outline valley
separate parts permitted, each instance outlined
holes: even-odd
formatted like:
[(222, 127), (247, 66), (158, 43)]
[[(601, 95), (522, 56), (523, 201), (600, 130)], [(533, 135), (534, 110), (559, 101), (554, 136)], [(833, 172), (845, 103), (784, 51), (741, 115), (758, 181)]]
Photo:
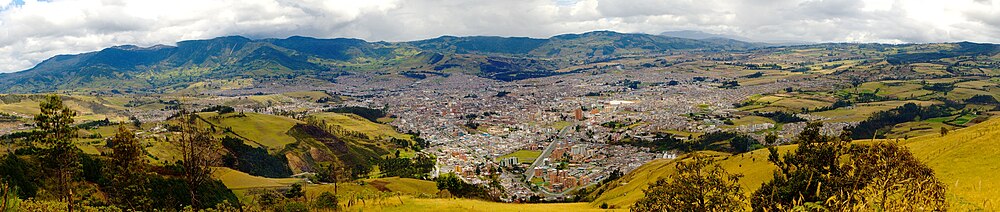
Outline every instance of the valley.
[[(111, 140), (121, 126), (132, 131), (142, 149), (141, 157), (159, 175), (177, 177), (185, 158), (181, 143), (191, 127), (217, 142), (210, 177), (223, 187), (227, 204), (273, 207), (296, 202), (295, 197), (278, 198), (296, 187), (309, 200), (328, 192), (336, 196), (335, 205), (349, 211), (478, 211), (627, 210), (643, 197), (649, 184), (675, 173), (675, 165), (703, 153), (729, 172), (743, 174), (738, 183), (748, 196), (771, 179), (776, 166), (768, 161), (768, 146), (786, 152), (796, 148), (795, 142), (812, 123), (822, 123), (818, 133), (827, 136), (845, 135), (855, 143), (893, 142), (910, 149), (915, 157), (931, 168), (947, 189), (948, 207), (959, 210), (997, 210), (993, 177), (997, 119), (1000, 109), (1000, 45), (976, 43), (892, 44), (833, 43), (802, 45), (769, 45), (731, 40), (678, 38), (654, 35), (600, 31), (540, 38), (448, 36), (410, 42), (371, 42), (355, 39), (321, 39), (302, 37), (254, 40), (240, 36), (178, 42), (177, 46), (119, 46), (88, 53), (56, 56), (28, 70), (0, 75), (0, 150), (22, 160), (35, 160), (36, 118), (50, 94), (60, 98), (67, 109), (75, 110), (73, 147), (96, 159), (113, 153)], [(102, 182), (82, 180), (76, 186), (94, 195), (105, 193)]]

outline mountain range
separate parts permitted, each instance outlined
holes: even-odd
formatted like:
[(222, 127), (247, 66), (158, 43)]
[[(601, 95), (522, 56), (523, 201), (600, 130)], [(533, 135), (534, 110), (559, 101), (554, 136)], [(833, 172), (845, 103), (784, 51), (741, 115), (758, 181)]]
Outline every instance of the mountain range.
[(48, 59), (27, 70), (13, 73), (0, 74), (0, 93), (30, 93), (60, 91), (122, 90), (138, 92), (155, 92), (164, 88), (175, 88), (206, 80), (219, 79), (250, 78), (257, 79), (307, 77), (331, 81), (339, 76), (364, 72), (376, 72), (390, 74), (404, 74), (410, 72), (465, 73), (487, 78), (506, 81), (548, 76), (566, 73), (555, 71), (569, 66), (639, 55), (647, 56), (680, 51), (723, 51), (756, 48), (762, 45), (728, 39), (694, 39), (642, 34), (597, 31), (579, 34), (565, 34), (543, 39), (539, 38), (483, 36), (460, 37), (446, 36), (424, 40), (404, 42), (373, 42), (357, 39), (344, 38), (324, 39), (295, 36), (283, 39), (253, 39), (237, 36), (218, 37), (213, 39), (181, 41), (174, 46), (162, 45), (143, 47), (128, 45), (111, 47), (99, 51), (70, 55), (59, 55)]

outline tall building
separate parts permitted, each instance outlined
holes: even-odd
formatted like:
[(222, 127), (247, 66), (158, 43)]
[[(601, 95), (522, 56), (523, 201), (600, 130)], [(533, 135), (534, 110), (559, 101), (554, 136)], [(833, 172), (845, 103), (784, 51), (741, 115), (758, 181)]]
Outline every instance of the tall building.
[(583, 156), (587, 153), (587, 149), (586, 145), (581, 144), (577, 144), (577, 145), (572, 146), (571, 150), (571, 154), (572, 154), (575, 156)]
[(582, 121), (584, 117), (583, 118), (583, 113), (582, 109), (578, 108), (574, 111), (574, 113), (576, 120), (581, 121)]

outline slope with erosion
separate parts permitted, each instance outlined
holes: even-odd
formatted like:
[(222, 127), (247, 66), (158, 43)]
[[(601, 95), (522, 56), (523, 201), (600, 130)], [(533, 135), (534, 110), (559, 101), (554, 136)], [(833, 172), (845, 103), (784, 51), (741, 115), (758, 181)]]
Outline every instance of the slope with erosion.
[[(393, 143), (379, 137), (358, 136), (364, 132), (408, 139), (408, 135), (398, 133), (391, 127), (381, 124), (373, 123), (363, 119), (350, 119), (350, 123), (339, 123), (344, 120), (332, 119), (328, 121), (331, 125), (340, 124), (354, 126), (353, 131), (333, 131), (287, 117), (252, 113), (230, 113), (204, 112), (198, 114), (199, 120), (218, 138), (227, 136), (238, 138), (251, 148), (261, 148), (267, 153), (253, 153), (258, 158), (266, 154), (286, 162), (292, 173), (313, 172), (319, 162), (342, 162), (348, 169), (370, 170), (380, 158), (395, 152), (399, 148)], [(152, 159), (157, 160), (174, 158), (176, 149), (171, 143), (153, 139), (147, 149)], [(175, 124), (172, 119), (161, 124)], [(243, 172), (254, 173), (249, 170), (238, 170)], [(163, 135), (170, 138), (170, 132)], [(368, 173), (354, 173), (361, 176)], [(263, 169), (272, 167), (257, 167)]]

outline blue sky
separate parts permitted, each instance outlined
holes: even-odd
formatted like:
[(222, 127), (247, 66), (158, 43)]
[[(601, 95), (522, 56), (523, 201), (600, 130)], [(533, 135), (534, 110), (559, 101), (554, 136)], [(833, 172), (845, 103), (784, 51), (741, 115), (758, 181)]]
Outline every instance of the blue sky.
[(99, 50), (110, 46), (130, 44), (145, 46), (160, 44), (171, 45), (181, 40), (202, 39), (231, 35), (241, 35), (256, 38), (281, 38), (296, 35), (326, 38), (349, 37), (375, 41), (402, 41), (431, 38), (443, 35), (485, 35), (547, 37), (560, 34), (604, 30), (655, 34), (666, 31), (683, 30), (697, 30), (710, 33), (735, 35), (758, 41), (771, 41), (916, 43), (969, 41), (1000, 43), (1000, 8), (1000, 0), (686, 0), (362, 0), (173, 0), (169, 1), (137, 0), (0, 0), (0, 32), (0, 72), (12, 72), (26, 69), (57, 54), (73, 54)]

